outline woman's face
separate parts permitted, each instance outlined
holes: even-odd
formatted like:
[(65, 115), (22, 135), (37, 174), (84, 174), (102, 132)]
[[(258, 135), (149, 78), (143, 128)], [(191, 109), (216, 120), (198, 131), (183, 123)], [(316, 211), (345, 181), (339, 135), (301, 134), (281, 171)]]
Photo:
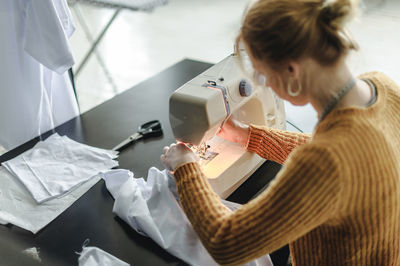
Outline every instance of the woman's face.
[(307, 99), (305, 97), (305, 92), (303, 91), (297, 96), (293, 97), (288, 94), (288, 82), (292, 81), (291, 86), (296, 86), (296, 82), (293, 82), (293, 79), (289, 79), (291, 74), (288, 69), (284, 69), (278, 72), (278, 71), (274, 69), (264, 61), (258, 60), (249, 55), (253, 66), (254, 70), (265, 77), (265, 86), (270, 88), (282, 99), (286, 100), (290, 102), (294, 105), (304, 105), (308, 103)]
[[(286, 100), (285, 95), (286, 97), (284, 86), (285, 88), (284, 83), (280, 73), (279, 73), (275, 71), (264, 63), (251, 57), (252, 64), (255, 71), (256, 75), (260, 75), (264, 76), (265, 84), (260, 84), (271, 88), (278, 96)], [(257, 78), (255, 79), (262, 80), (262, 78), (256, 77)]]

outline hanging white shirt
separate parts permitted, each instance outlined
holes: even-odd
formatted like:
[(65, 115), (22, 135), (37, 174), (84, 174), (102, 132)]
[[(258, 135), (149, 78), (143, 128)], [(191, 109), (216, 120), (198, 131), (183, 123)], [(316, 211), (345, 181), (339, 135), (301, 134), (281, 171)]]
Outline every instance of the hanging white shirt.
[(0, 71), (0, 144), (7, 149), (11, 149), (71, 119), (79, 114), (77, 105), (72, 86), (67, 71), (74, 63), (73, 56), (68, 41), (74, 30), (72, 18), (66, 0), (1, 0), (0, 5), (0, 56), (1, 60)]

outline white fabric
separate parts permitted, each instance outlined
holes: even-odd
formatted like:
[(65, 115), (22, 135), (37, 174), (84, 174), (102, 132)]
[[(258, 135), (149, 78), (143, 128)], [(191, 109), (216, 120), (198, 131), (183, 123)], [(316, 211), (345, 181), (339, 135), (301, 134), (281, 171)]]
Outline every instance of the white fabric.
[(41, 262), (40, 256), (39, 253), (39, 249), (35, 247), (30, 247), (32, 248), (28, 248), (22, 251), (22, 255), (23, 254), (35, 260), (36, 261)]
[(56, 132), (44, 141), (40, 141), (31, 149), (10, 160), (3, 163), (4, 167), (24, 184), (35, 200), (40, 203), (61, 195), (78, 186), (100, 172), (117, 166), (118, 162), (114, 160), (119, 152), (100, 149), (76, 142), (65, 136), (61, 137)]
[(78, 260), (79, 264), (79, 266), (128, 266), (131, 265), (127, 263), (104, 251), (99, 248), (95, 247), (83, 247), (83, 249)]
[(74, 30), (74, 25), (67, 5), (66, 0), (1, 0), (0, 5), (0, 56), (1, 60), (0, 71), (0, 144), (7, 149), (11, 149), (74, 117), (79, 113), (71, 82), (66, 71), (75, 63), (68, 41)]
[(100, 180), (100, 176), (95, 176), (75, 189), (59, 198), (52, 199), (42, 204), (38, 204), (32, 197), (26, 187), (2, 166), (0, 166), (0, 224), (6, 224), (10, 223), (30, 231), (35, 234), (43, 228), (63, 212)]
[[(189, 221), (178, 203), (178, 197), (176, 193), (176, 186), (173, 177), (169, 176), (166, 171), (160, 171), (153, 167), (148, 171), (147, 182), (143, 178), (135, 179), (130, 171), (124, 170), (113, 170), (100, 174), (106, 183), (106, 186), (115, 199), (113, 212), (126, 222), (139, 233), (149, 237), (167, 251), (191, 265), (217, 265), (204, 247), (194, 231)], [(246, 265), (272, 265), (270, 258), (266, 255)]]

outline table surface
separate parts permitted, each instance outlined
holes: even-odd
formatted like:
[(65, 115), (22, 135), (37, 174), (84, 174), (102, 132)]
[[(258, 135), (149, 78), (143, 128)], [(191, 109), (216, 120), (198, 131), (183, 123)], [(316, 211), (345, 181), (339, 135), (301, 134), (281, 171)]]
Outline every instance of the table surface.
[[(9, 265), (23, 265), (26, 259), (21, 255), (20, 251), (27, 248), (36, 247), (40, 250), (41, 265), (77, 265), (78, 256), (75, 252), (81, 251), (82, 245), (86, 239), (90, 239), (89, 246), (96, 246), (132, 265), (186, 265), (182, 261), (168, 253), (150, 239), (138, 234), (123, 221), (112, 213), (114, 201), (101, 180), (71, 206), (42, 230), (35, 235), (30, 232), (12, 225), (0, 226), (0, 266), (5, 262)], [(131, 170), (136, 177), (146, 177), (148, 169), (152, 166), (163, 169), (159, 157), (163, 147), (175, 141), (169, 123), (169, 97), (173, 91), (211, 66), (211, 64), (185, 59), (172, 66), (160, 73), (87, 112), (55, 128), (60, 135), (66, 135), (72, 139), (96, 147), (110, 149), (135, 131), (139, 125), (147, 121), (157, 119), (161, 121), (165, 133), (162, 137), (140, 141), (124, 150), (119, 157), (119, 167)], [(245, 203), (263, 189), (274, 177), (281, 167), (277, 164), (267, 161), (244, 183), (227, 199), (239, 203)], [(0, 162), (4, 162), (33, 147), (38, 140), (36, 138), (5, 154), (0, 157)], [(48, 136), (52, 132), (47, 132), (44, 137)]]

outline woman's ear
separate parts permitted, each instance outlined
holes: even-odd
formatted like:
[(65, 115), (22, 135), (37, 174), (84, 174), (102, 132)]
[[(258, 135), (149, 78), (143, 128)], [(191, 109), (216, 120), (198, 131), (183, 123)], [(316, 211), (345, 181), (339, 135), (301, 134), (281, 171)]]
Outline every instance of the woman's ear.
[(294, 61), (290, 61), (287, 67), (287, 70), (290, 76), (294, 79), (298, 79), (300, 74), (300, 64)]

